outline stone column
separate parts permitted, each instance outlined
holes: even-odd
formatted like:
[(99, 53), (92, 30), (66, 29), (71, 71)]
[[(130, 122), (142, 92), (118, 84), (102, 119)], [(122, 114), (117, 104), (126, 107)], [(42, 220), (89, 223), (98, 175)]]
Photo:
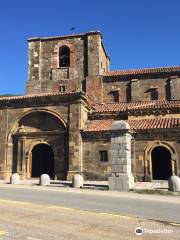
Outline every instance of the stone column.
[(72, 177), (77, 173), (82, 173), (83, 169), (82, 162), (82, 139), (80, 131), (83, 127), (83, 116), (84, 110), (83, 112), (84, 106), (83, 101), (79, 100), (78, 101), (71, 103), (69, 112), (69, 169), (67, 178), (68, 180), (72, 180)]
[(27, 137), (23, 136), (18, 138), (17, 151), (17, 171), (21, 178), (21, 179), (25, 178), (26, 172), (25, 154), (25, 144), (26, 138)]
[(25, 157), (26, 153), (25, 151), (26, 139), (24, 126), (23, 125), (19, 127), (17, 137), (17, 172), (20, 176), (22, 180), (23, 179), (26, 177), (26, 161), (25, 163), (26, 158)]
[(124, 191), (128, 191), (134, 187), (134, 178), (131, 171), (131, 138), (132, 138), (129, 124), (127, 122), (123, 121), (116, 121), (112, 124), (111, 141), (112, 165), (112, 175), (109, 179), (109, 189), (111, 190)]

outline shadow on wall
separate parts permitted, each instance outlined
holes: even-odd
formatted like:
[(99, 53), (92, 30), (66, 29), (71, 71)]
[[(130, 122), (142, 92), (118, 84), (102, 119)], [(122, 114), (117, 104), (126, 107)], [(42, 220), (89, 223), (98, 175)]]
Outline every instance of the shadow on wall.
[(94, 181), (92, 180), (97, 181), (108, 181), (108, 177), (111, 176), (106, 174), (107, 175), (101, 175), (95, 172), (91, 172), (91, 171), (84, 170), (83, 172), (84, 180), (90, 180)]

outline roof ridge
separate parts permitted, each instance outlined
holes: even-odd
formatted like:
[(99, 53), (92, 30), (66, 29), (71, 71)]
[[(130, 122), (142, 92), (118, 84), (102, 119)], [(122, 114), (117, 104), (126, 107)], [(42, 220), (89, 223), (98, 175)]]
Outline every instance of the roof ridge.
[(127, 75), (134, 75), (143, 74), (160, 73), (168, 73), (180, 71), (180, 65), (176, 65), (178, 66), (164, 66), (158, 67), (142, 68), (134, 68), (128, 69), (112, 70), (108, 71), (103, 73), (102, 76), (110, 76)]
[(154, 67), (147, 67), (143, 68), (145, 67), (141, 68), (135, 68), (121, 69), (107, 71), (107, 72), (120, 71), (125, 71), (128, 70), (126, 71), (133, 70), (137, 70), (152, 69), (160, 69), (164, 68), (162, 69), (167, 68), (177, 68), (178, 67), (179, 69), (180, 65), (172, 66), (171, 64), (170, 66), (166, 66)]
[(93, 104), (94, 112), (118, 112), (131, 111), (144, 110), (169, 109), (176, 108), (180, 108), (180, 100), (167, 100), (163, 99), (165, 100), (159, 100), (136, 102), (130, 102), (108, 103), (101, 105), (103, 104)]
[(125, 102), (106, 102), (100, 103), (96, 102), (98, 103), (94, 103), (91, 105), (101, 105), (103, 106), (109, 104), (136, 104), (143, 103), (141, 104), (146, 103), (154, 103), (169, 102), (176, 102), (180, 101), (179, 99), (173, 99), (171, 100), (164, 99), (160, 100), (151, 100), (141, 101)]
[(73, 92), (73, 91), (71, 92), (66, 92), (60, 93), (62, 92), (54, 93), (46, 93), (30, 94), (24, 95), (14, 96), (4, 97), (0, 97), (0, 101), (14, 100), (18, 100), (19, 98), (19, 100), (24, 99), (32, 98), (53, 96), (62, 96), (71, 95), (80, 94), (84, 94), (84, 92), (80, 91)]
[(76, 37), (88, 35), (95, 34), (100, 34), (102, 36), (100, 31), (98, 30), (93, 30), (95, 31), (91, 31), (79, 33), (75, 34), (76, 33), (72, 34), (61, 35), (55, 36), (39, 37), (34, 37), (28, 38), (27, 42), (28, 41), (46, 40), (55, 39), (63, 38)]

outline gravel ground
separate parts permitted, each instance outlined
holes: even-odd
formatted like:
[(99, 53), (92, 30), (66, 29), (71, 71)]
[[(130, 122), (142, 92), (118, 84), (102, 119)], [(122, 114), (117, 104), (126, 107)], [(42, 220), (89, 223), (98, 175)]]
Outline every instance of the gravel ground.
[[(150, 240), (154, 239), (161, 240), (171, 239), (174, 240), (180, 240), (180, 227), (176, 226), (166, 225), (165, 224), (136, 218), (117, 215), (98, 213), (78, 210), (49, 205), (41, 205), (28, 203), (8, 201), (5, 200), (0, 202), (0, 239), (3, 240), (112, 240), (117, 240), (146, 239)], [(134, 232), (136, 227), (142, 227), (146, 233), (140, 236), (136, 236)], [(147, 233), (147, 231), (158, 231), (162, 233)]]

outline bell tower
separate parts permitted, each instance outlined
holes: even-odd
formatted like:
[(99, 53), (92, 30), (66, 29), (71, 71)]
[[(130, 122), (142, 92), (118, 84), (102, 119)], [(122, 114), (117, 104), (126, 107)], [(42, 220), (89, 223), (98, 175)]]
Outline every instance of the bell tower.
[(34, 94), (51, 92), (78, 91), (82, 90), (86, 92), (87, 90), (88, 81), (100, 74), (109, 69), (109, 59), (103, 46), (101, 33), (98, 31), (94, 31), (81, 34), (64, 36), (33, 38), (28, 39), (28, 79), (26, 85), (26, 94)]

